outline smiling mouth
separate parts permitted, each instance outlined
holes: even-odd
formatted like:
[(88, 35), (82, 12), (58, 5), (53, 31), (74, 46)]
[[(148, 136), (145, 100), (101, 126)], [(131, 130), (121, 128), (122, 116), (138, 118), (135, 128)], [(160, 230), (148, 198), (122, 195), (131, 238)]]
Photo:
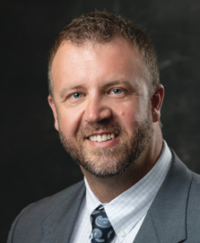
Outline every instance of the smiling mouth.
[(103, 142), (111, 140), (115, 138), (116, 136), (117, 138), (117, 135), (113, 133), (110, 134), (94, 135), (88, 137), (88, 138), (90, 141), (99, 142)]

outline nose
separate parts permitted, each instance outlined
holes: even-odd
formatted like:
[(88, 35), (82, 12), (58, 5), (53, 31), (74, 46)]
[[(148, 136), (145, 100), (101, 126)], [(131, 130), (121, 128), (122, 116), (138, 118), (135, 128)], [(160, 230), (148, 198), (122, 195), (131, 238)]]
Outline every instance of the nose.
[(87, 122), (93, 123), (103, 121), (101, 120), (110, 119), (112, 115), (112, 113), (110, 107), (109, 107), (102, 101), (98, 99), (90, 99), (88, 102), (88, 104), (84, 113), (84, 120)]

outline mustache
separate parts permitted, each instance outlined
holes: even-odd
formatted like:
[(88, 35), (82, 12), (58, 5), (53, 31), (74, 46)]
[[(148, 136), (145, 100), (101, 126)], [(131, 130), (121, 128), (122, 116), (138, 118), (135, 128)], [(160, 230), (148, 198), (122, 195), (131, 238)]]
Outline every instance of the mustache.
[(92, 134), (101, 130), (105, 131), (106, 132), (113, 133), (119, 135), (122, 131), (123, 130), (121, 126), (116, 122), (112, 121), (100, 121), (102, 122), (92, 123), (88, 123), (77, 132), (77, 136), (86, 137), (90, 136)]

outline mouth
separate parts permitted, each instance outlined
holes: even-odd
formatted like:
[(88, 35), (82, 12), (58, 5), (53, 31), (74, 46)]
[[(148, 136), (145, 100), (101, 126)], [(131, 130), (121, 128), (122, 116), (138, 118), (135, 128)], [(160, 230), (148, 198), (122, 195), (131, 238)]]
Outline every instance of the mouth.
[(112, 133), (108, 133), (104, 134), (100, 134), (92, 135), (86, 138), (89, 139), (90, 141), (99, 142), (103, 142), (111, 140), (117, 137), (119, 135)]

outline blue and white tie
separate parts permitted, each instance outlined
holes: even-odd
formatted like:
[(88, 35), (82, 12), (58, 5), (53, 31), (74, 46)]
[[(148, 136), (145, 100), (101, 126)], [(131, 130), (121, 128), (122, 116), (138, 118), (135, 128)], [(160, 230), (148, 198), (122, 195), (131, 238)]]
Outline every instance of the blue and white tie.
[(91, 242), (94, 243), (101, 243), (99, 242), (106, 243), (110, 243), (114, 237), (115, 233), (113, 228), (106, 214), (103, 206), (101, 205), (100, 205), (93, 211), (91, 215), (92, 225), (92, 238)]

